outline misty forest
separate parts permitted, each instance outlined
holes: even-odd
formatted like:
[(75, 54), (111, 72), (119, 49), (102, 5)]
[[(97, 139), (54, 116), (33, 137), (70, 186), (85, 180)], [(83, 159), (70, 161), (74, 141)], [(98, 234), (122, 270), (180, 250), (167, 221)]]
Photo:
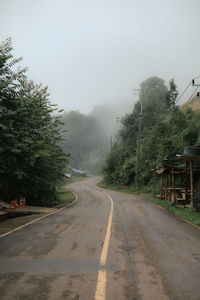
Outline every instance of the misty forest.
[(151, 190), (153, 185), (153, 170), (163, 163), (164, 158), (183, 153), (183, 147), (200, 144), (200, 115), (198, 111), (194, 111), (189, 107), (183, 108), (176, 105), (178, 94), (178, 89), (174, 79), (170, 80), (169, 84), (165, 83), (162, 79), (155, 76), (144, 80), (140, 85), (138, 100), (135, 104), (127, 101), (114, 105), (106, 104), (95, 106), (89, 114), (83, 114), (78, 111), (58, 111), (55, 106), (51, 104), (47, 88), (26, 79), (26, 69), (15, 68), (21, 60), (13, 57), (12, 52), (11, 40), (7, 40), (0, 46), (0, 99), (1, 103), (0, 118), (0, 133), (1, 145), (0, 150), (1, 172), (0, 183), (3, 188), (3, 198), (9, 200), (22, 194), (27, 198), (29, 203), (34, 202), (43, 205), (53, 205), (56, 201), (56, 188), (63, 180), (66, 172), (70, 172), (70, 167), (88, 171), (89, 174), (103, 174), (105, 184), (116, 186), (131, 186), (133, 190), (138, 188)]
[(200, 300), (200, 105), (199, 20), (200, 1), (163, 1), (103, 0), (99, 1), (63, 0), (54, 1), (44, 0), (1, 0), (0, 5), (0, 217), (0, 300), (55, 300)]

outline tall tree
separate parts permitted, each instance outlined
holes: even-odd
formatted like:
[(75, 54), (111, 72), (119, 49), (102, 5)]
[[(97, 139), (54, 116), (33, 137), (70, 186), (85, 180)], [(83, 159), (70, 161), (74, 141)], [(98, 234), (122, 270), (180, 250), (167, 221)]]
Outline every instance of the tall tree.
[(0, 138), (1, 142), (0, 153), (0, 162), (1, 166), (0, 175), (0, 184), (7, 186), (9, 192), (7, 198), (8, 200), (22, 195), (26, 196), (28, 201), (34, 201), (38, 204), (51, 204), (49, 200), (53, 200), (55, 196), (55, 188), (58, 183), (63, 177), (66, 165), (66, 156), (62, 151), (61, 147), (60, 118), (54, 114), (56, 109), (52, 107), (46, 87), (42, 87), (42, 85), (35, 85), (33, 81), (28, 81), (25, 73), (26, 69), (16, 70), (12, 67), (22, 59), (13, 59), (11, 52), (11, 41), (9, 39), (0, 46)]
[[(120, 132), (120, 138), (113, 152), (108, 156), (103, 169), (105, 180), (111, 184), (135, 184), (137, 175), (137, 184), (144, 186), (148, 185), (152, 178), (152, 169), (163, 162), (163, 158), (178, 153), (182, 153), (185, 146), (193, 144), (199, 140), (199, 133), (200, 119), (198, 119), (198, 115), (189, 110), (182, 112), (175, 105), (175, 100), (177, 96), (177, 90), (174, 81), (171, 81), (169, 90), (162, 79), (156, 77), (152, 77), (141, 83), (140, 96), (139, 100), (135, 105), (132, 114), (127, 114), (122, 120), (123, 127)], [(170, 105), (175, 108), (169, 112), (169, 102), (166, 101), (166, 95), (168, 95), (170, 100)], [(143, 109), (141, 117), (141, 105)], [(137, 154), (139, 148), (140, 155)]]
[(166, 104), (169, 110), (171, 110), (175, 107), (175, 103), (178, 96), (177, 86), (176, 85), (173, 78), (169, 82), (169, 89), (166, 95)]

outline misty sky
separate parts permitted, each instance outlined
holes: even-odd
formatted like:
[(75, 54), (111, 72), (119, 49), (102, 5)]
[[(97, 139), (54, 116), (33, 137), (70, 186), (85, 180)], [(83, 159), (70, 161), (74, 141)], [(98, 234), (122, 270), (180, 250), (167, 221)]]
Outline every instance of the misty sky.
[(90, 112), (93, 106), (100, 103), (112, 103), (127, 100), (137, 100), (132, 90), (139, 87), (141, 82), (151, 76), (157, 76), (162, 78), (167, 82), (174, 77), (180, 92), (186, 87), (192, 78), (200, 75), (200, 41), (199, 37), (200, 27), (199, 23), (200, 1), (196, 0), (72, 0), (0, 0), (0, 41), (4, 41), (8, 36), (12, 38), (15, 56), (24, 58), (23, 64), (29, 68), (28, 77), (36, 82), (48, 85), (51, 96), (51, 102), (59, 104), (59, 108), (67, 110), (79, 110), (84, 113)]

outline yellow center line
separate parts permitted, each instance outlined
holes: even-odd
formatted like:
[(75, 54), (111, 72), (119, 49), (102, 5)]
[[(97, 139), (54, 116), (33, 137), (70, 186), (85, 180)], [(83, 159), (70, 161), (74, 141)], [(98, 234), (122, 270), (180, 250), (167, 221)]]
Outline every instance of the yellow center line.
[[(111, 232), (112, 221), (113, 215), (113, 202), (112, 198), (108, 195), (100, 192), (97, 192), (107, 197), (110, 201), (111, 205), (110, 212), (107, 225), (106, 233), (103, 246), (100, 257), (100, 266), (103, 267), (106, 265), (107, 258), (110, 240)], [(107, 276), (107, 272), (104, 268), (104, 270), (99, 270), (98, 273), (96, 289), (95, 294), (95, 300), (105, 300), (106, 298), (106, 288)]]
[(105, 300), (106, 298), (106, 290), (107, 276), (107, 272), (105, 268), (103, 269), (103, 267), (105, 267), (107, 259), (108, 251), (110, 242), (111, 230), (113, 214), (114, 206), (112, 198), (108, 195), (99, 191), (88, 186), (83, 183), (81, 183), (81, 186), (84, 187), (86, 186), (87, 188), (108, 198), (109, 199), (111, 204), (110, 209), (110, 213), (108, 219), (107, 227), (103, 245), (100, 257), (100, 263), (99, 263), (101, 268), (98, 272), (97, 281), (96, 287), (94, 300)]
[(106, 298), (106, 286), (107, 278), (107, 274), (106, 270), (99, 270), (97, 280), (96, 290), (95, 293), (95, 298), (93, 299), (98, 300), (105, 300)]

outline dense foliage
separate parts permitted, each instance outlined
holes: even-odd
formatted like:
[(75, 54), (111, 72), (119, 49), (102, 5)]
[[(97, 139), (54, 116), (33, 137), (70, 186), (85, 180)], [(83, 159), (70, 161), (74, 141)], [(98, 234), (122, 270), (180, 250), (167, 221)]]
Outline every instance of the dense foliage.
[(162, 79), (154, 77), (148, 79), (141, 84), (139, 99), (135, 105), (132, 114), (127, 114), (122, 120), (122, 128), (120, 132), (120, 137), (113, 150), (107, 157), (103, 170), (106, 183), (114, 185), (126, 185), (145, 186), (150, 185), (153, 180), (153, 170), (158, 166), (163, 164), (163, 159), (178, 154), (182, 154), (185, 146), (199, 144), (200, 140), (200, 113), (192, 111), (189, 107), (183, 111), (178, 108), (175, 104), (178, 93), (176, 86), (173, 80), (170, 81), (169, 87), (167, 87)]
[(21, 59), (13, 59), (12, 52), (11, 41), (8, 40), (0, 45), (0, 138), (1, 142), (0, 149), (0, 180), (1, 188), (4, 192), (3, 198), (8, 201), (19, 196), (25, 196), (29, 204), (33, 202), (38, 205), (51, 205), (55, 200), (55, 192), (56, 186), (62, 179), (65, 172), (66, 162), (66, 156), (63, 152), (61, 147), (60, 118), (55, 114), (55, 110), (50, 103), (47, 88), (28, 80), (25, 74), (26, 69), (16, 69), (15, 66)]

